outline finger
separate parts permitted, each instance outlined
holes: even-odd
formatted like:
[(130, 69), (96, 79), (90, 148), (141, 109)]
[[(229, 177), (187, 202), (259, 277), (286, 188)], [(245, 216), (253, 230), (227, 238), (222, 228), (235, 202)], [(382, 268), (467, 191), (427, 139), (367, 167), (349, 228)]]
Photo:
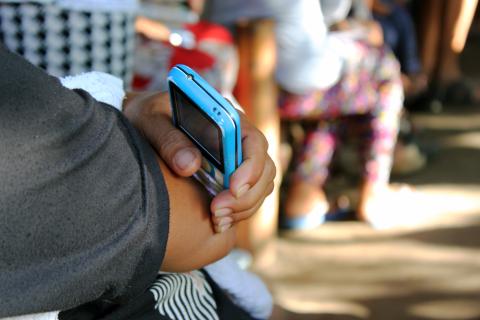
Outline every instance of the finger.
[[(263, 197), (252, 207), (244, 211), (239, 212), (235, 212), (232, 216), (233, 222), (232, 224), (251, 218), (260, 208), (263, 204), (265, 200), (265, 199), (268, 195), (266, 192)], [(273, 189), (273, 184), (272, 187)]]
[(152, 130), (149, 139), (160, 156), (175, 173), (181, 176), (186, 177), (190, 176), (200, 168), (201, 164), (201, 153), (189, 139), (189, 138), (173, 125), (169, 117), (162, 114), (160, 115), (155, 115), (153, 121), (155, 127)]
[(232, 225), (240, 221), (245, 220), (249, 218), (258, 211), (263, 204), (265, 200), (271, 193), (274, 189), (274, 183), (272, 182), (269, 186), (264, 194), (253, 206), (246, 210), (239, 212), (233, 212), (230, 216), (224, 217), (212, 217), (212, 221), (216, 227), (220, 229), (223, 225)]
[(272, 191), (270, 187), (273, 183), (275, 175), (275, 170), (265, 170), (269, 172), (265, 176), (261, 178), (258, 184), (243, 196), (240, 198), (233, 198), (233, 202), (229, 203), (229, 208), (231, 208), (234, 216), (238, 213), (249, 209), (256, 205), (260, 199), (263, 199), (271, 193)]
[(234, 219), (231, 217), (223, 217), (225, 218), (218, 219), (213, 221), (213, 223), (214, 231), (217, 233), (221, 233), (231, 228), (234, 223)]
[(235, 197), (240, 197), (257, 183), (260, 178), (263, 171), (266, 160), (269, 157), (267, 153), (268, 145), (267, 140), (261, 132), (246, 121), (242, 123), (242, 130), (243, 138), (242, 142), (243, 160), (241, 165), (233, 174), (230, 179), (230, 189)]
[(237, 198), (227, 191), (224, 191), (216, 196), (212, 201), (211, 206), (212, 213), (216, 216), (226, 216), (232, 213), (244, 211), (253, 206), (258, 202), (258, 200), (264, 196), (265, 192), (273, 181), (276, 174), (276, 170), (273, 162), (269, 157), (267, 159), (264, 170), (258, 182), (251, 189), (246, 192), (239, 198)]

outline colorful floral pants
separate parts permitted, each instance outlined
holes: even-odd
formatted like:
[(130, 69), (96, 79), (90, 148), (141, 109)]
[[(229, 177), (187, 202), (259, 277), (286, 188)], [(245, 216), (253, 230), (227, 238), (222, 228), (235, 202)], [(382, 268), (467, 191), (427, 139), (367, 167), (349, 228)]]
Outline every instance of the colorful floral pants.
[(391, 168), (393, 151), (398, 131), (400, 115), (403, 103), (403, 90), (400, 77), (400, 69), (397, 60), (388, 48), (384, 47), (377, 48), (357, 40), (352, 46), (352, 51), (347, 59), (343, 74), (338, 82), (331, 88), (314, 92), (306, 95), (296, 95), (289, 93), (281, 93), (280, 98), (280, 113), (283, 120), (307, 120), (315, 125), (307, 131), (303, 149), (296, 160), (293, 179), (300, 179), (321, 186), (325, 183), (329, 173), (329, 165), (335, 150), (344, 134), (352, 134), (358, 140), (363, 168), (363, 177), (365, 181), (376, 183), (388, 183)]

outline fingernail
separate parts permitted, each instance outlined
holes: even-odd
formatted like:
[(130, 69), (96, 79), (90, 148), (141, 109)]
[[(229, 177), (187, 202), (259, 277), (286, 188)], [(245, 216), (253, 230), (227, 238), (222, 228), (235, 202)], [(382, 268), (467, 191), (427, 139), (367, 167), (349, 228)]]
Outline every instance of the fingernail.
[(231, 224), (227, 224), (227, 225), (220, 226), (219, 229), (220, 233), (222, 233), (231, 228)]
[(219, 220), (218, 227), (222, 228), (220, 227), (227, 225), (231, 225), (231, 224), (233, 221), (234, 220), (230, 217), (224, 217)]
[(251, 186), (248, 184), (246, 184), (244, 185), (239, 188), (238, 189), (236, 193), (236, 198), (240, 198), (241, 197), (249, 190)]
[(214, 215), (217, 217), (222, 217), (229, 216), (232, 212), (233, 211), (229, 208), (221, 208), (223, 209), (219, 209), (214, 212)]
[(189, 168), (192, 164), (195, 159), (195, 155), (191, 150), (187, 149), (182, 149), (175, 154), (174, 159), (175, 165), (182, 170), (185, 170)]

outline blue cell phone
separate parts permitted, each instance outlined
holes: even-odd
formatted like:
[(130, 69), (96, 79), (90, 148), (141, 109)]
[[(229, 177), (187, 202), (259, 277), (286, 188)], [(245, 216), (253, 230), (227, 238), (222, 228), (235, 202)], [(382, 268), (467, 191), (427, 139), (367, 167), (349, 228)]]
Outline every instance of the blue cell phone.
[(240, 118), (236, 109), (197, 73), (186, 65), (176, 65), (170, 71), (168, 77), (168, 83), (172, 109), (172, 116), (174, 125), (186, 134), (199, 149), (203, 156), (202, 168), (194, 175), (206, 188), (213, 195), (229, 187), (230, 177), (242, 162), (241, 135)]

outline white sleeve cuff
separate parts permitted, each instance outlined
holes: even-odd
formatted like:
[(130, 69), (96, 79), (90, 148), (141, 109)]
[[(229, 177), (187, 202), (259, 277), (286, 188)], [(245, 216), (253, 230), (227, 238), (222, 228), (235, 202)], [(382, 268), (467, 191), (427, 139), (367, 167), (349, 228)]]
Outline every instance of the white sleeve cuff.
[(92, 71), (93, 72), (84, 73), (79, 75), (60, 78), (62, 85), (70, 89), (82, 89), (88, 92), (92, 97), (101, 102), (111, 105), (121, 111), (124, 97), (125, 97), (125, 92), (123, 88), (123, 81), (120, 79), (107, 73)]

